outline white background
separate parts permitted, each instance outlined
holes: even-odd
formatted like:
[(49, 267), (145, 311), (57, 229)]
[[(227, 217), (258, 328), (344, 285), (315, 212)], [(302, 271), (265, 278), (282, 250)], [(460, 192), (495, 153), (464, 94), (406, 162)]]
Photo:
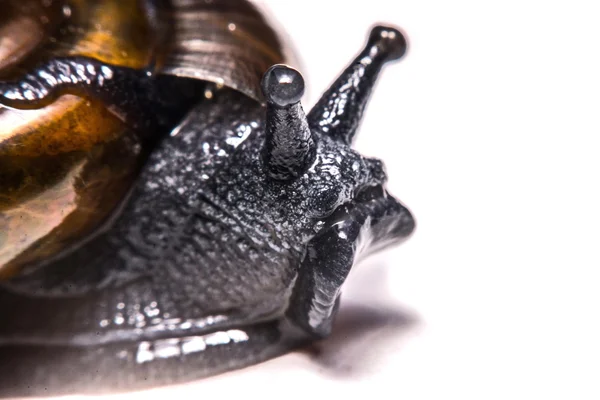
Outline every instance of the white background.
[(410, 50), (402, 62), (387, 67), (373, 96), (355, 146), (366, 154), (384, 159), (390, 176), (389, 189), (412, 209), (418, 223), (416, 233), (406, 244), (365, 261), (349, 278), (334, 336), (308, 352), (291, 354), (263, 364), (187, 385), (122, 396), (116, 398), (236, 398), (288, 399), (292, 398), (504, 399), (600, 399), (600, 140), (600, 13), (595, 1), (552, 1), (384, 0), (354, 1), (266, 0), (273, 16), (288, 33), (302, 61), (300, 67), (310, 87), (305, 103), (307, 110), (363, 44), (370, 25), (380, 20), (400, 26), (410, 38)]

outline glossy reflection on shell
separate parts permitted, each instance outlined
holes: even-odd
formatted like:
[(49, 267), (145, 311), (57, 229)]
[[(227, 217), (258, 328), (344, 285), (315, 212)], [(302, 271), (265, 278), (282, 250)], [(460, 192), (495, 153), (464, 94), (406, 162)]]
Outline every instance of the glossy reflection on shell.
[[(75, 244), (89, 234), (108, 218), (127, 193), (141, 164), (144, 152), (136, 134), (108, 111), (105, 105), (93, 100), (65, 94), (44, 107), (33, 110), (18, 110), (0, 106), (0, 277), (10, 276), (24, 266), (45, 260)], [(19, 76), (39, 63), (54, 57), (78, 55), (93, 57), (109, 63), (132, 67), (141, 67), (148, 63), (151, 53), (147, 38), (150, 29), (143, 11), (135, 2), (110, 1), (94, 2), (78, 0), (67, 2), (55, 1), (9, 0), (0, 19), (0, 76), (4, 78)]]

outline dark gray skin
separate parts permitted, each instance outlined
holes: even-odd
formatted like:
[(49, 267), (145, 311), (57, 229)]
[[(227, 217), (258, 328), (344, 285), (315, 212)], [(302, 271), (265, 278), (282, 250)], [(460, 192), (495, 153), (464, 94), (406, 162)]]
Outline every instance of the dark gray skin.
[[(187, 381), (260, 362), (330, 334), (337, 310), (341, 288), (357, 257), (408, 238), (416, 225), (409, 211), (385, 191), (386, 176), (381, 161), (363, 157), (350, 146), (378, 72), (386, 61), (398, 59), (407, 46), (400, 32), (391, 28), (375, 27), (365, 49), (331, 87), (306, 117), (299, 102), (305, 87), (300, 74), (286, 66), (274, 66), (262, 78), (266, 107), (235, 91), (223, 88), (191, 110), (178, 128), (158, 144), (119, 216), (104, 230), (78, 248), (47, 265), (2, 284), (0, 288), (0, 378), (0, 395), (6, 396), (115, 391)], [(19, 88), (4, 82), (2, 92)]]

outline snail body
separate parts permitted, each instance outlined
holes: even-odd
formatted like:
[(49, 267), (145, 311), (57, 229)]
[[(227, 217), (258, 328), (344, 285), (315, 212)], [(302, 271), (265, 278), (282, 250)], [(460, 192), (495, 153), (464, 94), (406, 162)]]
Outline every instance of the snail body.
[[(411, 213), (385, 190), (386, 176), (381, 161), (364, 157), (350, 147), (377, 75), (384, 63), (401, 58), (407, 46), (399, 30), (382, 26), (374, 28), (365, 47), (307, 115), (301, 107), (304, 81), (299, 72), (281, 62), (285, 61), (278, 38), (257, 11), (245, 1), (172, 0), (110, 4), (117, 8), (129, 6), (139, 31), (147, 30), (153, 39), (133, 58), (85, 50), (85, 41), (69, 39), (68, 51), (59, 47), (38, 51), (33, 61), (23, 54), (41, 44), (13, 45), (0, 88), (0, 118), (13, 112), (44, 114), (47, 119), (33, 118), (26, 131), (13, 128), (0, 143), (7, 166), (20, 159), (41, 183), (31, 189), (13, 172), (10, 203), (0, 210), (0, 225), (38, 235), (23, 244), (9, 235), (0, 251), (0, 270), (6, 278), (0, 284), (0, 374), (11, 384), (0, 388), (0, 394), (66, 393), (125, 389), (190, 380), (253, 364), (329, 335), (338, 307), (341, 287), (358, 256), (405, 240), (415, 227)], [(103, 115), (94, 121), (95, 132), (63, 127), (69, 108), (55, 109), (66, 98), (77, 106), (92, 108), (77, 115)], [(16, 216), (32, 210), (35, 202), (64, 211), (67, 204), (74, 204), (68, 215), (49, 224), (43, 215), (19, 226)], [(95, 6), (76, 3), (61, 4), (57, 19), (100, 11)], [(91, 204), (101, 210), (78, 225), (67, 220)], [(46, 178), (43, 167), (51, 165), (56, 177)], [(62, 170), (47, 160), (64, 162)], [(38, 14), (16, 10), (25, 16)]]

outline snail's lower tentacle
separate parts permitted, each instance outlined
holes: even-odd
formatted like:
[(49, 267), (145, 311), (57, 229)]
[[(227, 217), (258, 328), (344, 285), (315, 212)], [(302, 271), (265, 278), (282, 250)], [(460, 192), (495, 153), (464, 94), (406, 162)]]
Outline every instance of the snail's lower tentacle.
[[(374, 238), (387, 246), (395, 240), (403, 240), (411, 234), (415, 226), (415, 222), (410, 212), (394, 198), (388, 194), (379, 195), (384, 188), (370, 187), (361, 194), (361, 202), (342, 208), (331, 217), (331, 226), (325, 229), (311, 240), (294, 286), (286, 316), (291, 323), (313, 337), (325, 337), (330, 334), (339, 304), (341, 289), (353, 266), (361, 254), (361, 250), (369, 246), (368, 241)], [(384, 239), (393, 232), (394, 239), (386, 244)], [(372, 229), (373, 224), (379, 225), (376, 229)]]

